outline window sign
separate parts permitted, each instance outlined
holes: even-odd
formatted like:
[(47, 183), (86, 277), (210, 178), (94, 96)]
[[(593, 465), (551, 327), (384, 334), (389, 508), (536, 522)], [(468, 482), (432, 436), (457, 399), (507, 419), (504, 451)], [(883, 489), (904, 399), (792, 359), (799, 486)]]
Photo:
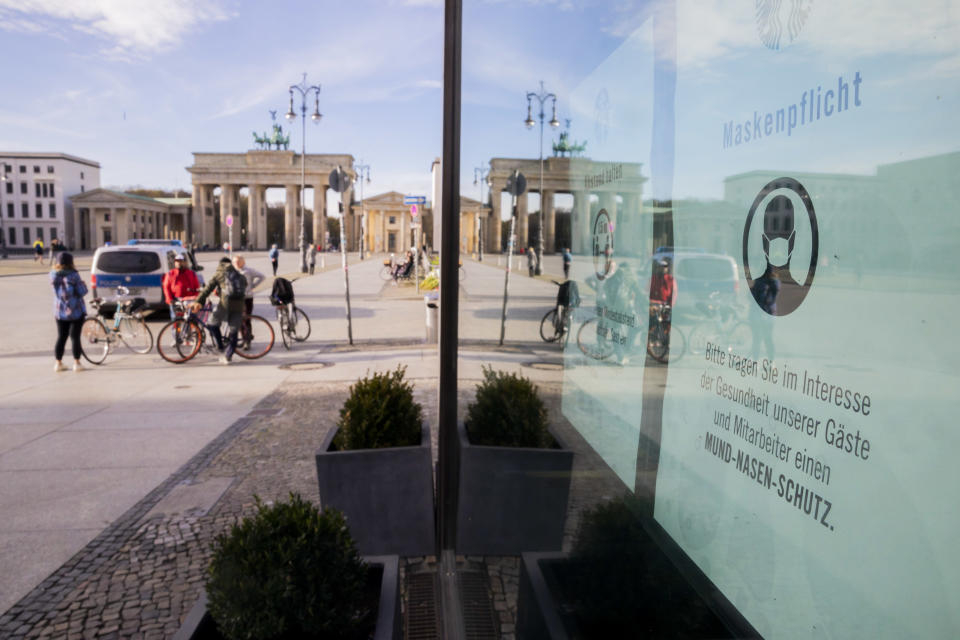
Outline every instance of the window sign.
[[(675, 329), (685, 333), (687, 352), (671, 361), (663, 402), (661, 450), (656, 482), (655, 517), (746, 618), (766, 637), (956, 637), (960, 631), (960, 557), (955, 543), (960, 517), (953, 504), (960, 477), (954, 454), (960, 447), (956, 424), (959, 350), (955, 329), (960, 307), (960, 280), (952, 263), (960, 238), (960, 130), (957, 117), (960, 26), (952, 3), (938, 2), (702, 2), (676, 2), (675, 157), (672, 196), (674, 242), (701, 263), (678, 280)], [(706, 260), (729, 264), (726, 273), (710, 272)]]

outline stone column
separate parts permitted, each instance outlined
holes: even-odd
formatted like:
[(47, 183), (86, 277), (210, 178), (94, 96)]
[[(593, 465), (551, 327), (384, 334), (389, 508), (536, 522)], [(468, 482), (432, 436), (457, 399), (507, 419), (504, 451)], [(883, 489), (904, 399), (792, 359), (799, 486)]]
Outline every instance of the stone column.
[(525, 251), (529, 247), (528, 228), (528, 194), (524, 193), (517, 197), (517, 215), (516, 228), (518, 247), (523, 247)]
[(571, 218), (571, 239), (572, 249), (573, 253), (584, 254), (591, 250), (591, 237), (589, 205), (589, 192), (585, 191), (573, 191), (574, 203)]
[(556, 214), (554, 202), (555, 191), (551, 190), (544, 190), (541, 196), (541, 206), (543, 211), (544, 221), (544, 250), (546, 254), (556, 253), (558, 249), (556, 245)]
[(313, 243), (325, 249), (326, 215), (326, 193), (328, 186), (325, 184), (315, 184), (313, 187), (314, 191), (313, 198)]
[(287, 251), (299, 251), (298, 245), (299, 223), (298, 217), (299, 209), (299, 185), (286, 185), (285, 190), (284, 239), (284, 249)]
[(247, 244), (249, 250), (254, 250), (262, 247), (262, 241), (259, 232), (259, 223), (261, 215), (261, 210), (260, 206), (261, 194), (259, 185), (251, 184), (248, 187), (248, 207), (247, 230)]

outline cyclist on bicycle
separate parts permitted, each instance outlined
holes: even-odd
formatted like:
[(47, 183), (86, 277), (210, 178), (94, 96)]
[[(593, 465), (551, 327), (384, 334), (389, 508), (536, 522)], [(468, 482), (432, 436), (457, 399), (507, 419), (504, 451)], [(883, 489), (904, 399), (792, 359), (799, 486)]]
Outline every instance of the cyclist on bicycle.
[[(194, 314), (200, 310), (207, 299), (215, 290), (219, 290), (219, 303), (213, 313), (207, 327), (221, 352), (220, 364), (229, 364), (237, 347), (239, 331), (242, 323), (247, 287), (247, 281), (241, 272), (234, 267), (230, 258), (224, 255), (220, 260), (216, 274), (208, 281), (191, 307)], [(222, 322), (227, 322), (229, 327), (228, 343), (225, 347), (220, 328)]]
[(169, 307), (171, 320), (175, 319), (176, 315), (173, 303), (178, 299), (195, 297), (200, 288), (199, 282), (195, 273), (186, 266), (186, 255), (178, 252), (174, 259), (174, 267), (163, 276), (162, 287), (165, 300)]
[(677, 288), (675, 279), (669, 272), (669, 262), (666, 260), (660, 260), (657, 264), (654, 274), (651, 279), (650, 294), (650, 300), (672, 306), (676, 300), (677, 292)]

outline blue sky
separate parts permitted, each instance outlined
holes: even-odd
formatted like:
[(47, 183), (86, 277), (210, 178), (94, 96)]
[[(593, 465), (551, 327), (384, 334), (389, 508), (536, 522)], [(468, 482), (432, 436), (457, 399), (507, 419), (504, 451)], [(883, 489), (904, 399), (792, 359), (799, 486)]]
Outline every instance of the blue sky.
[[(264, 2), (237, 0), (0, 0), (0, 47), (5, 89), (0, 97), (0, 149), (15, 151), (61, 151), (101, 162), (103, 186), (134, 186), (190, 189), (186, 166), (192, 164), (192, 152), (242, 152), (253, 147), (251, 132), (270, 129), (269, 110), (287, 111), (287, 86), (300, 81), (304, 71), (310, 84), (321, 83), (320, 125), (307, 124), (307, 153), (349, 153), (371, 166), (372, 182), (364, 188), (367, 196), (390, 190), (429, 195), (431, 162), (442, 153), (442, 101), (443, 6), (440, 0), (383, 0), (372, 2)], [(536, 89), (541, 78), (562, 98), (586, 70), (615, 46), (619, 38), (603, 30), (618, 14), (607, 14), (604, 2), (531, 0), (524, 2), (466, 2), (464, 22), (463, 155), (464, 194), (476, 197), (472, 168), (496, 156), (537, 156), (537, 136), (523, 127), (526, 91)], [(554, 46), (559, 33), (565, 39), (576, 33), (591, 33), (591, 40), (575, 49)], [(292, 126), (291, 148), (300, 149), (300, 120)]]

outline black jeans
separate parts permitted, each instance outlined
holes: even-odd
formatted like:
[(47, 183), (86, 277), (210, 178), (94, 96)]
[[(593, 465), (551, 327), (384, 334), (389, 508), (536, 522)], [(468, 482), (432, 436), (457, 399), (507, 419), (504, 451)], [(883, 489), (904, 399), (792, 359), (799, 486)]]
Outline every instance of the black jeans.
[(81, 344), (80, 335), (82, 326), (85, 318), (81, 318), (76, 320), (57, 320), (58, 337), (55, 346), (55, 356), (57, 361), (62, 360), (65, 350), (68, 334), (71, 340), (73, 356), (75, 360), (79, 360), (81, 356)]

